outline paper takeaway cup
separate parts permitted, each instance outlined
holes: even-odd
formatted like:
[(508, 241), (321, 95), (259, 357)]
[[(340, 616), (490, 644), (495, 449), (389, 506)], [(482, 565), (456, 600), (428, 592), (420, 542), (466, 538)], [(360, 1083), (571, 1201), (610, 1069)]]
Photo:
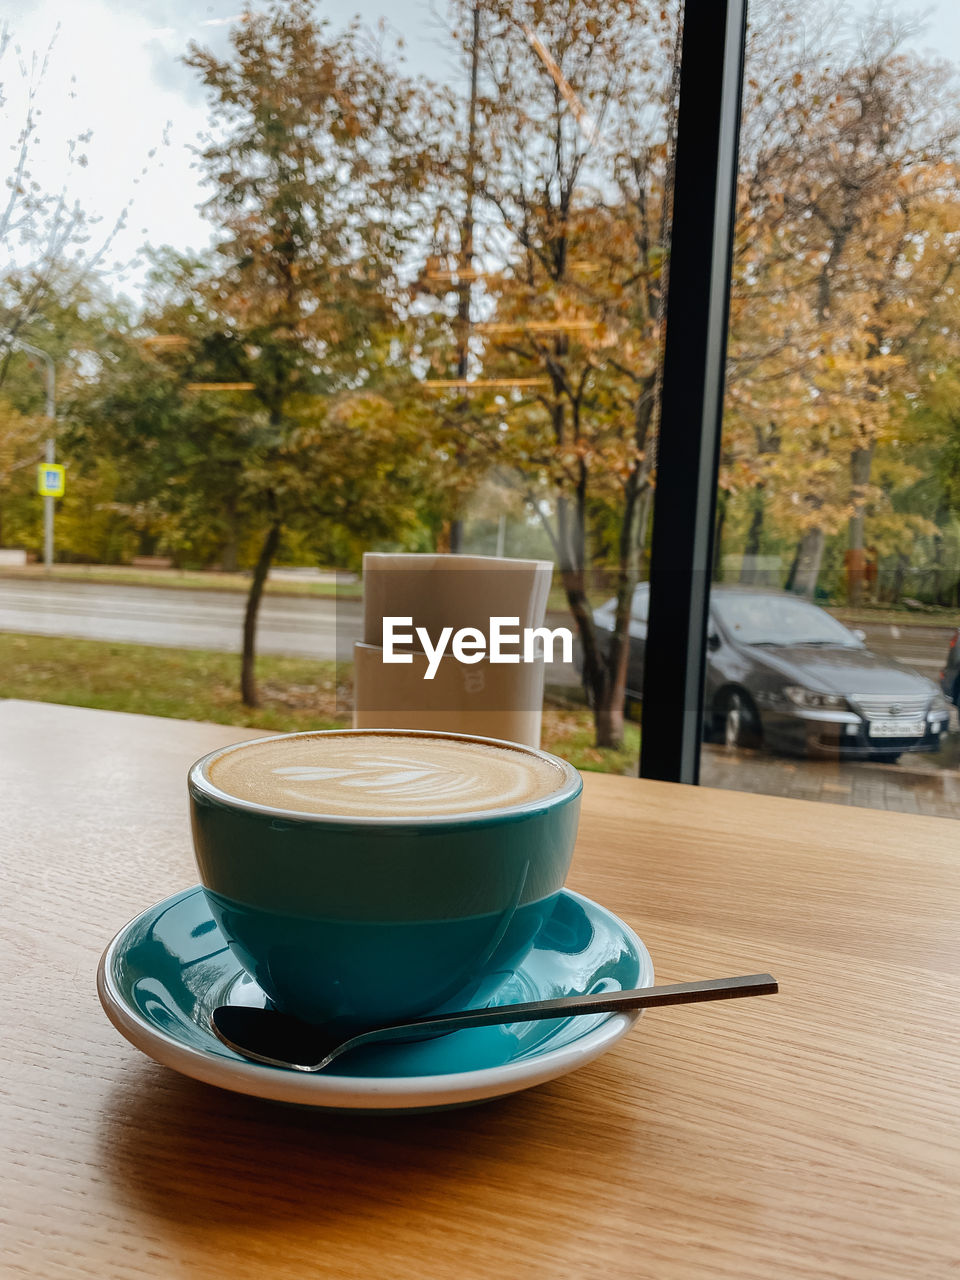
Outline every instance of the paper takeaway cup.
[(364, 644), (382, 645), (384, 616), (411, 617), (414, 625), (424, 627), (434, 639), (444, 627), (474, 627), (487, 634), (492, 616), (516, 617), (521, 628), (542, 626), (552, 579), (553, 565), (548, 561), (512, 559), (478, 556), (366, 553), (363, 558)]
[(487, 659), (467, 666), (448, 653), (440, 660), (433, 679), (424, 679), (429, 665), (427, 655), (418, 651), (408, 654), (412, 661), (402, 664), (385, 663), (383, 647), (359, 642), (354, 645), (354, 728), (396, 728), (456, 732), (500, 739), (538, 748), (540, 744), (545, 668), (543, 662), (495, 665)]

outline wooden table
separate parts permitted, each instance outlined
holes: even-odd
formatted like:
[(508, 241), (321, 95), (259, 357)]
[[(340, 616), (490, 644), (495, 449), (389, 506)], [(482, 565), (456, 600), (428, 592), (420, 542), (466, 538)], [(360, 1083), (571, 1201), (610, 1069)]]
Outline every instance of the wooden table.
[(936, 1279), (960, 1275), (960, 826), (947, 820), (588, 775), (581, 832), (570, 884), (616, 911), (646, 939), (661, 982), (770, 969), (781, 981), (779, 997), (654, 1011), (602, 1059), (551, 1084), (476, 1109), (408, 1117), (333, 1116), (272, 1105), (195, 1083), (149, 1061), (123, 1040), (102, 1014), (93, 986), (99, 953), (112, 934), (140, 909), (195, 880), (187, 823), (185, 770), (198, 754), (246, 735), (238, 729), (37, 704), (0, 703), (0, 860), (3, 1012), (0, 1130), (9, 1152), (0, 1169), (0, 1274), (3, 1278), (316, 1277), (434, 1280), (482, 1278), (644, 1280)]

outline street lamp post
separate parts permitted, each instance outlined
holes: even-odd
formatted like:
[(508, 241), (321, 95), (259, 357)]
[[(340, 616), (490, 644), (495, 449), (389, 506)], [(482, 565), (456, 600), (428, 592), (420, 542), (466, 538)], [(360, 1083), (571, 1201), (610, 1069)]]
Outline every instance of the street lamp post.
[[(55, 418), (55, 367), (53, 359), (48, 353), (19, 338), (12, 341), (15, 347), (44, 362), (46, 369), (46, 416), (50, 424), (50, 430), (45, 447), (45, 461), (49, 464), (55, 463), (55, 443), (53, 426)], [(54, 537), (54, 496), (44, 496), (44, 563), (46, 571), (50, 571), (53, 561)]]

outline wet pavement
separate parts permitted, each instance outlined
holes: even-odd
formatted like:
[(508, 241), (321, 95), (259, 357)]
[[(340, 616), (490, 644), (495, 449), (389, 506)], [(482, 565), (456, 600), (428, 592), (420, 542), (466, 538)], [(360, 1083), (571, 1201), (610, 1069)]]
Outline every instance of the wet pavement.
[(707, 786), (831, 803), (956, 818), (960, 818), (960, 770), (955, 767), (950, 748), (939, 756), (904, 756), (898, 764), (826, 760), (787, 759), (758, 751), (732, 750), (704, 743), (701, 758), (701, 783)]

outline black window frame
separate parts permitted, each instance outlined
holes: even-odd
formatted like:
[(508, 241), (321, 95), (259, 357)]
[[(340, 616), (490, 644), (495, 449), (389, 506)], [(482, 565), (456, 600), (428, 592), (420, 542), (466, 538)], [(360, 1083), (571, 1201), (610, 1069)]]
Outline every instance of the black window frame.
[(650, 570), (650, 608), (645, 649), (641, 729), (640, 777), (695, 784), (699, 781), (709, 600), (721, 431), (748, 0), (685, 0), (680, 64), (671, 233)]

